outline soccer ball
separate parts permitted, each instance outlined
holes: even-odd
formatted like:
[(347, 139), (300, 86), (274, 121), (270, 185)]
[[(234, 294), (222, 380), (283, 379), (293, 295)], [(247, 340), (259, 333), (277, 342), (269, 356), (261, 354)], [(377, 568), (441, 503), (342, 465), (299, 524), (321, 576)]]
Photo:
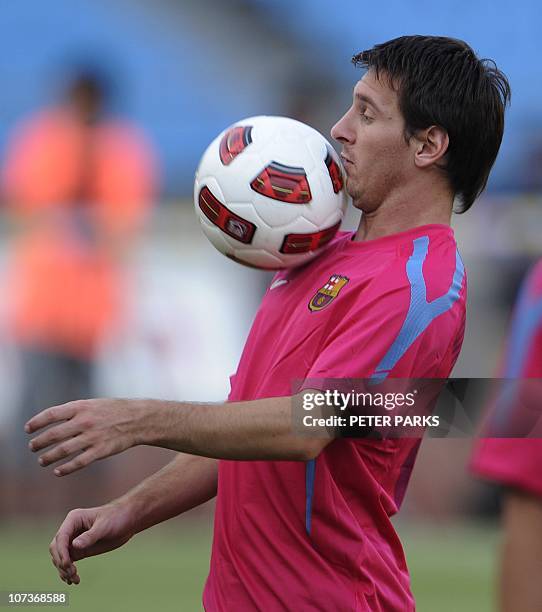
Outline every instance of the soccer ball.
[(345, 211), (347, 198), (344, 186), (344, 172), (339, 157), (325, 138), (314, 129), (298, 121), (286, 117), (258, 116), (241, 120), (221, 133), (209, 146), (203, 155), (196, 172), (194, 188), (195, 208), (205, 235), (219, 251), (238, 262), (257, 268), (273, 270), (298, 266), (316, 257), (337, 232)]

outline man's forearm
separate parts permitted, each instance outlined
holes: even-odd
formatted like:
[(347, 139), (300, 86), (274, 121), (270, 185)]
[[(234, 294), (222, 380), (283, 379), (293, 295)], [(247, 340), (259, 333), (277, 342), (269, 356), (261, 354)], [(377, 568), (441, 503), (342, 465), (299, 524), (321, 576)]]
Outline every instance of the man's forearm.
[(248, 401), (214, 404), (181, 403), (157, 400), (99, 399), (77, 401), (45, 409), (26, 423), (25, 430), (30, 434), (57, 423), (31, 440), (28, 445), (33, 452), (49, 449), (39, 456), (39, 463), (44, 467), (72, 455), (71, 459), (55, 468), (54, 473), (59, 476), (72, 473), (95, 461), (118, 453), (137, 445), (151, 445), (167, 448), (181, 452), (216, 459), (245, 460), (272, 460), (305, 461), (315, 458), (333, 438), (323, 426), (318, 437), (301, 436), (293, 431), (292, 404), (296, 401), (296, 397), (277, 397)]
[(136, 533), (183, 513), (203, 503), (217, 495), (218, 464), (216, 460), (205, 457), (180, 454), (163, 468), (143, 481), (114, 502), (129, 508), (131, 514), (133, 512), (134, 529)]
[(542, 587), (540, 579), (540, 569), (542, 565), (542, 500), (537, 496), (518, 490), (509, 490), (505, 496), (504, 509), (504, 543), (501, 562), (501, 612), (537, 612), (542, 609)]
[(278, 397), (251, 401), (216, 404), (205, 404), (183, 403), (149, 400), (144, 407), (145, 416), (140, 426), (141, 436), (137, 443), (164, 447), (195, 455), (236, 460), (308, 460), (314, 458), (330, 439), (311, 438), (294, 434), (292, 427), (292, 397)]

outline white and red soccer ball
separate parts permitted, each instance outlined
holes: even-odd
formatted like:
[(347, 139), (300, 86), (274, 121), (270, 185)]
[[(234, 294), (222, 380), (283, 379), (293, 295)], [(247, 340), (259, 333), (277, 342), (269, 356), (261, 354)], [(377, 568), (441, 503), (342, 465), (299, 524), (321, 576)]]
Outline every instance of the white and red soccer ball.
[(314, 258), (335, 235), (344, 216), (347, 200), (344, 184), (344, 172), (339, 157), (325, 138), (313, 128), (288, 117), (258, 116), (241, 120), (221, 133), (209, 146), (203, 155), (196, 172), (194, 188), (195, 207), (205, 234), (217, 249), (232, 259), (254, 267), (271, 270), (297, 266)]

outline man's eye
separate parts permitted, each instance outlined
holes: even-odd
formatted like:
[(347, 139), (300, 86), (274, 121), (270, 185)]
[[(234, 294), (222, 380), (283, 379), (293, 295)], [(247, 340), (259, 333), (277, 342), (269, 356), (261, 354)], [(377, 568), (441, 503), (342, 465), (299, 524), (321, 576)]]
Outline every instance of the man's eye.
[(363, 121), (367, 123), (370, 123), (373, 119), (373, 118), (369, 116), (364, 112), (363, 112), (359, 114), (361, 116)]

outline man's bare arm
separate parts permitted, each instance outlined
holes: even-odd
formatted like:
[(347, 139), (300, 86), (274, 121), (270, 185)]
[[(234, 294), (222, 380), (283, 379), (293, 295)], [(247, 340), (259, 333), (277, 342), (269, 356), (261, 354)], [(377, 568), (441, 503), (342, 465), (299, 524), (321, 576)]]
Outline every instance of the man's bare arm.
[(294, 397), (267, 398), (250, 401), (230, 402), (219, 404), (201, 404), (156, 400), (97, 399), (78, 401), (50, 408), (33, 417), (26, 425), (26, 432), (33, 433), (54, 423), (58, 424), (37, 436), (28, 443), (34, 452), (53, 446), (39, 457), (40, 465), (46, 466), (75, 454), (81, 453), (54, 469), (58, 477), (72, 473), (99, 459), (116, 454), (136, 445), (151, 445), (212, 458), (236, 460), (274, 460), (307, 461), (316, 457), (332, 438), (322, 426), (319, 438), (295, 434), (292, 424)]
[(104, 553), (118, 548), (127, 542), (133, 535), (161, 522), (183, 513), (207, 501), (216, 495), (218, 466), (216, 459), (181, 454), (155, 474), (149, 477), (121, 497), (103, 506), (93, 508), (73, 510), (68, 514), (51, 543), (50, 550), (53, 562), (63, 580), (69, 584), (78, 584), (80, 579), (74, 562), (83, 558)]
[(241, 460), (282, 460), (305, 461), (315, 458), (331, 439), (322, 427), (321, 437), (302, 436), (294, 431), (292, 413), (295, 397), (276, 397), (250, 401), (234, 402), (215, 405), (172, 402), (157, 402), (145, 408), (141, 423), (138, 427), (139, 437), (136, 443), (162, 447), (189, 453), (224, 459)]
[(143, 481), (117, 500), (118, 504), (124, 504), (131, 508), (134, 516), (134, 534), (183, 513), (202, 504), (216, 496), (218, 476), (218, 461), (214, 459), (181, 453), (159, 471)]
[(534, 495), (517, 490), (509, 490), (505, 495), (503, 519), (504, 523), (504, 543), (501, 559), (501, 612), (537, 612), (542, 610), (542, 582), (540, 578), (540, 573), (542, 569), (542, 499)]

